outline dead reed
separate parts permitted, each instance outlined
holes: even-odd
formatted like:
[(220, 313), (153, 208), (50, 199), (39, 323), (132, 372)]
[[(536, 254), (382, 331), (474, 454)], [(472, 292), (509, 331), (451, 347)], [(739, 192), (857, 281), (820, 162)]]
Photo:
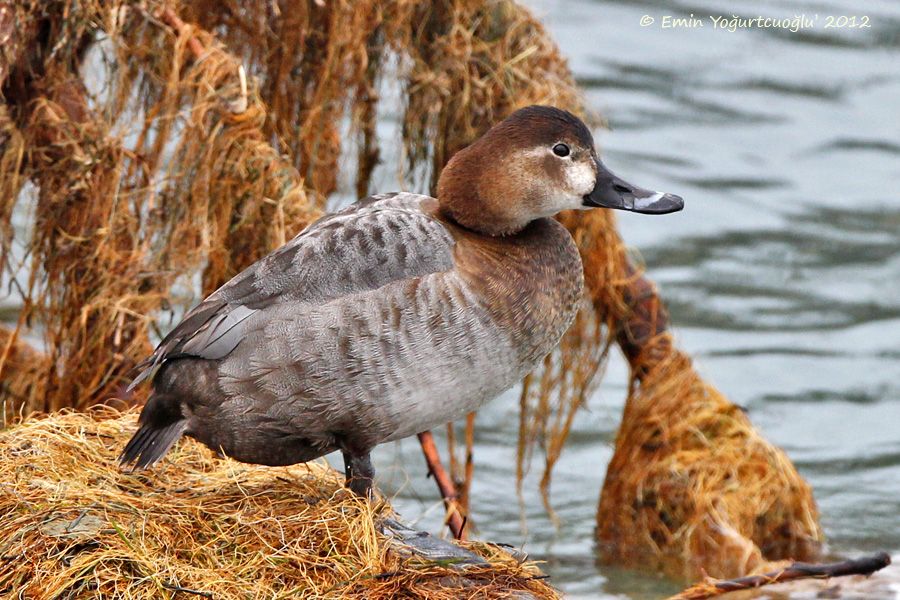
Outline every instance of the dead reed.
[[(773, 569), (772, 562), (786, 559), (807, 560), (817, 557), (823, 537), (812, 492), (783, 451), (770, 444), (754, 429), (746, 414), (698, 376), (686, 354), (671, 349), (664, 359), (655, 363), (640, 383), (632, 388), (603, 488), (597, 516), (597, 534), (602, 558), (607, 562), (661, 570), (673, 577), (687, 581), (707, 576), (729, 578)], [(655, 342), (671, 348), (667, 334)]]

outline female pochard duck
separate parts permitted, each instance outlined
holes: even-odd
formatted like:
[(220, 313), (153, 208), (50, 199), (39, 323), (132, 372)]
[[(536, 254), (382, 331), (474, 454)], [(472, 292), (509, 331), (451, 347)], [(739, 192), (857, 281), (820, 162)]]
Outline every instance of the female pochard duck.
[(369, 453), (375, 445), (419, 433), (474, 411), (522, 378), (554, 347), (573, 320), (583, 289), (582, 263), (570, 233), (551, 217), (562, 210), (602, 207), (657, 214), (681, 210), (681, 197), (639, 189), (610, 173), (598, 159), (590, 131), (578, 117), (557, 108), (533, 106), (515, 112), (449, 161), (440, 176), (437, 198), (408, 193), (378, 194), (318, 220), (281, 248), (253, 264), (192, 309), (146, 361), (130, 389), (154, 373), (152, 393), (140, 416), (140, 428), (122, 452), (121, 462), (142, 468), (157, 462), (183, 434), (240, 461), (268, 465), (303, 463), (339, 449), (343, 454), (348, 485), (357, 494), (368, 495), (374, 477)]

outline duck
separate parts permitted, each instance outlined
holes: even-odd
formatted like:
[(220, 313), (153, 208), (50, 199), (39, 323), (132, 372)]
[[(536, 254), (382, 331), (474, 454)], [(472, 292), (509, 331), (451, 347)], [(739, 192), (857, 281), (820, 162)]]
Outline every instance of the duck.
[(336, 451), (342, 452), (346, 486), (355, 494), (372, 498), (374, 473), (370, 453), (377, 445), (415, 435), (473, 412), (531, 372), (556, 345), (575, 317), (585, 282), (580, 255), (571, 235), (553, 216), (563, 210), (616, 209), (659, 215), (683, 209), (682, 197), (646, 190), (617, 177), (599, 160), (590, 129), (576, 115), (556, 107), (533, 105), (516, 111), (450, 158), (439, 178), (436, 197), (406, 192), (378, 193), (318, 219), (283, 246), (254, 263), (191, 309), (141, 365), (128, 390), (151, 378), (153, 389), (139, 416), (137, 430), (118, 458), (121, 464), (140, 471), (159, 461), (182, 436), (192, 437), (222, 455), (249, 464), (283, 466), (306, 462)]

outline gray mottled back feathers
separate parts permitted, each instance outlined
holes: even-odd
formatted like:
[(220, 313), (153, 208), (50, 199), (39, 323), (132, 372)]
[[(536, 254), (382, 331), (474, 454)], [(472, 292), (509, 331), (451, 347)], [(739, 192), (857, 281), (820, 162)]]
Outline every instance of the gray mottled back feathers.
[(256, 312), (270, 306), (298, 301), (311, 303), (324, 302), (344, 295), (377, 288), (392, 281), (448, 269), (452, 266), (452, 238), (447, 230), (426, 212), (435, 201), (427, 196), (405, 193), (395, 193), (370, 197), (318, 220), (282, 247), (243, 271), (186, 314), (181, 323), (165, 337), (152, 355), (141, 365), (144, 369), (129, 386), (129, 390), (151, 375), (167, 359), (188, 356), (217, 360), (229, 354), (244, 338)]

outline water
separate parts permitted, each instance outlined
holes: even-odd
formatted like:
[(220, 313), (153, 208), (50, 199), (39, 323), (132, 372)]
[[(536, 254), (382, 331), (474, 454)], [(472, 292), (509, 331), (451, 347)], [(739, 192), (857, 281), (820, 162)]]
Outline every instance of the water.
[[(627, 242), (639, 249), (669, 305), (680, 345), (696, 358), (701, 372), (735, 402), (747, 407), (755, 425), (771, 440), (785, 449), (814, 488), (831, 550), (847, 556), (885, 548), (900, 559), (900, 149), (900, 4), (891, 2), (852, 3), (848, 0), (792, 3), (699, 0), (669, 3), (534, 0), (531, 5), (558, 41), (593, 106), (608, 119), (611, 131), (596, 133), (608, 166), (633, 183), (684, 195), (687, 208), (681, 213), (660, 218), (621, 214), (620, 227)], [(479, 413), (475, 453), (474, 515), (480, 538), (523, 546), (532, 557), (544, 561), (552, 582), (574, 598), (658, 598), (680, 587), (653, 576), (595, 565), (593, 531), (597, 500), (625, 396), (626, 367), (616, 355), (601, 388), (581, 417), (554, 475), (553, 502), (563, 521), (558, 530), (549, 522), (536, 491), (541, 461), (524, 487), (527, 531), (523, 532), (514, 487), (517, 393), (510, 392)], [(435, 531), (440, 512), (415, 439), (378, 449), (376, 461), (386, 487), (404, 515)], [(709, 15), (787, 17), (800, 14), (818, 15), (817, 26), (796, 33), (775, 29), (712, 30)], [(868, 15), (871, 29), (824, 29), (826, 15)], [(707, 21), (702, 29), (661, 29), (663, 16), (690, 16)], [(654, 17), (656, 25), (640, 27), (642, 15)]]

